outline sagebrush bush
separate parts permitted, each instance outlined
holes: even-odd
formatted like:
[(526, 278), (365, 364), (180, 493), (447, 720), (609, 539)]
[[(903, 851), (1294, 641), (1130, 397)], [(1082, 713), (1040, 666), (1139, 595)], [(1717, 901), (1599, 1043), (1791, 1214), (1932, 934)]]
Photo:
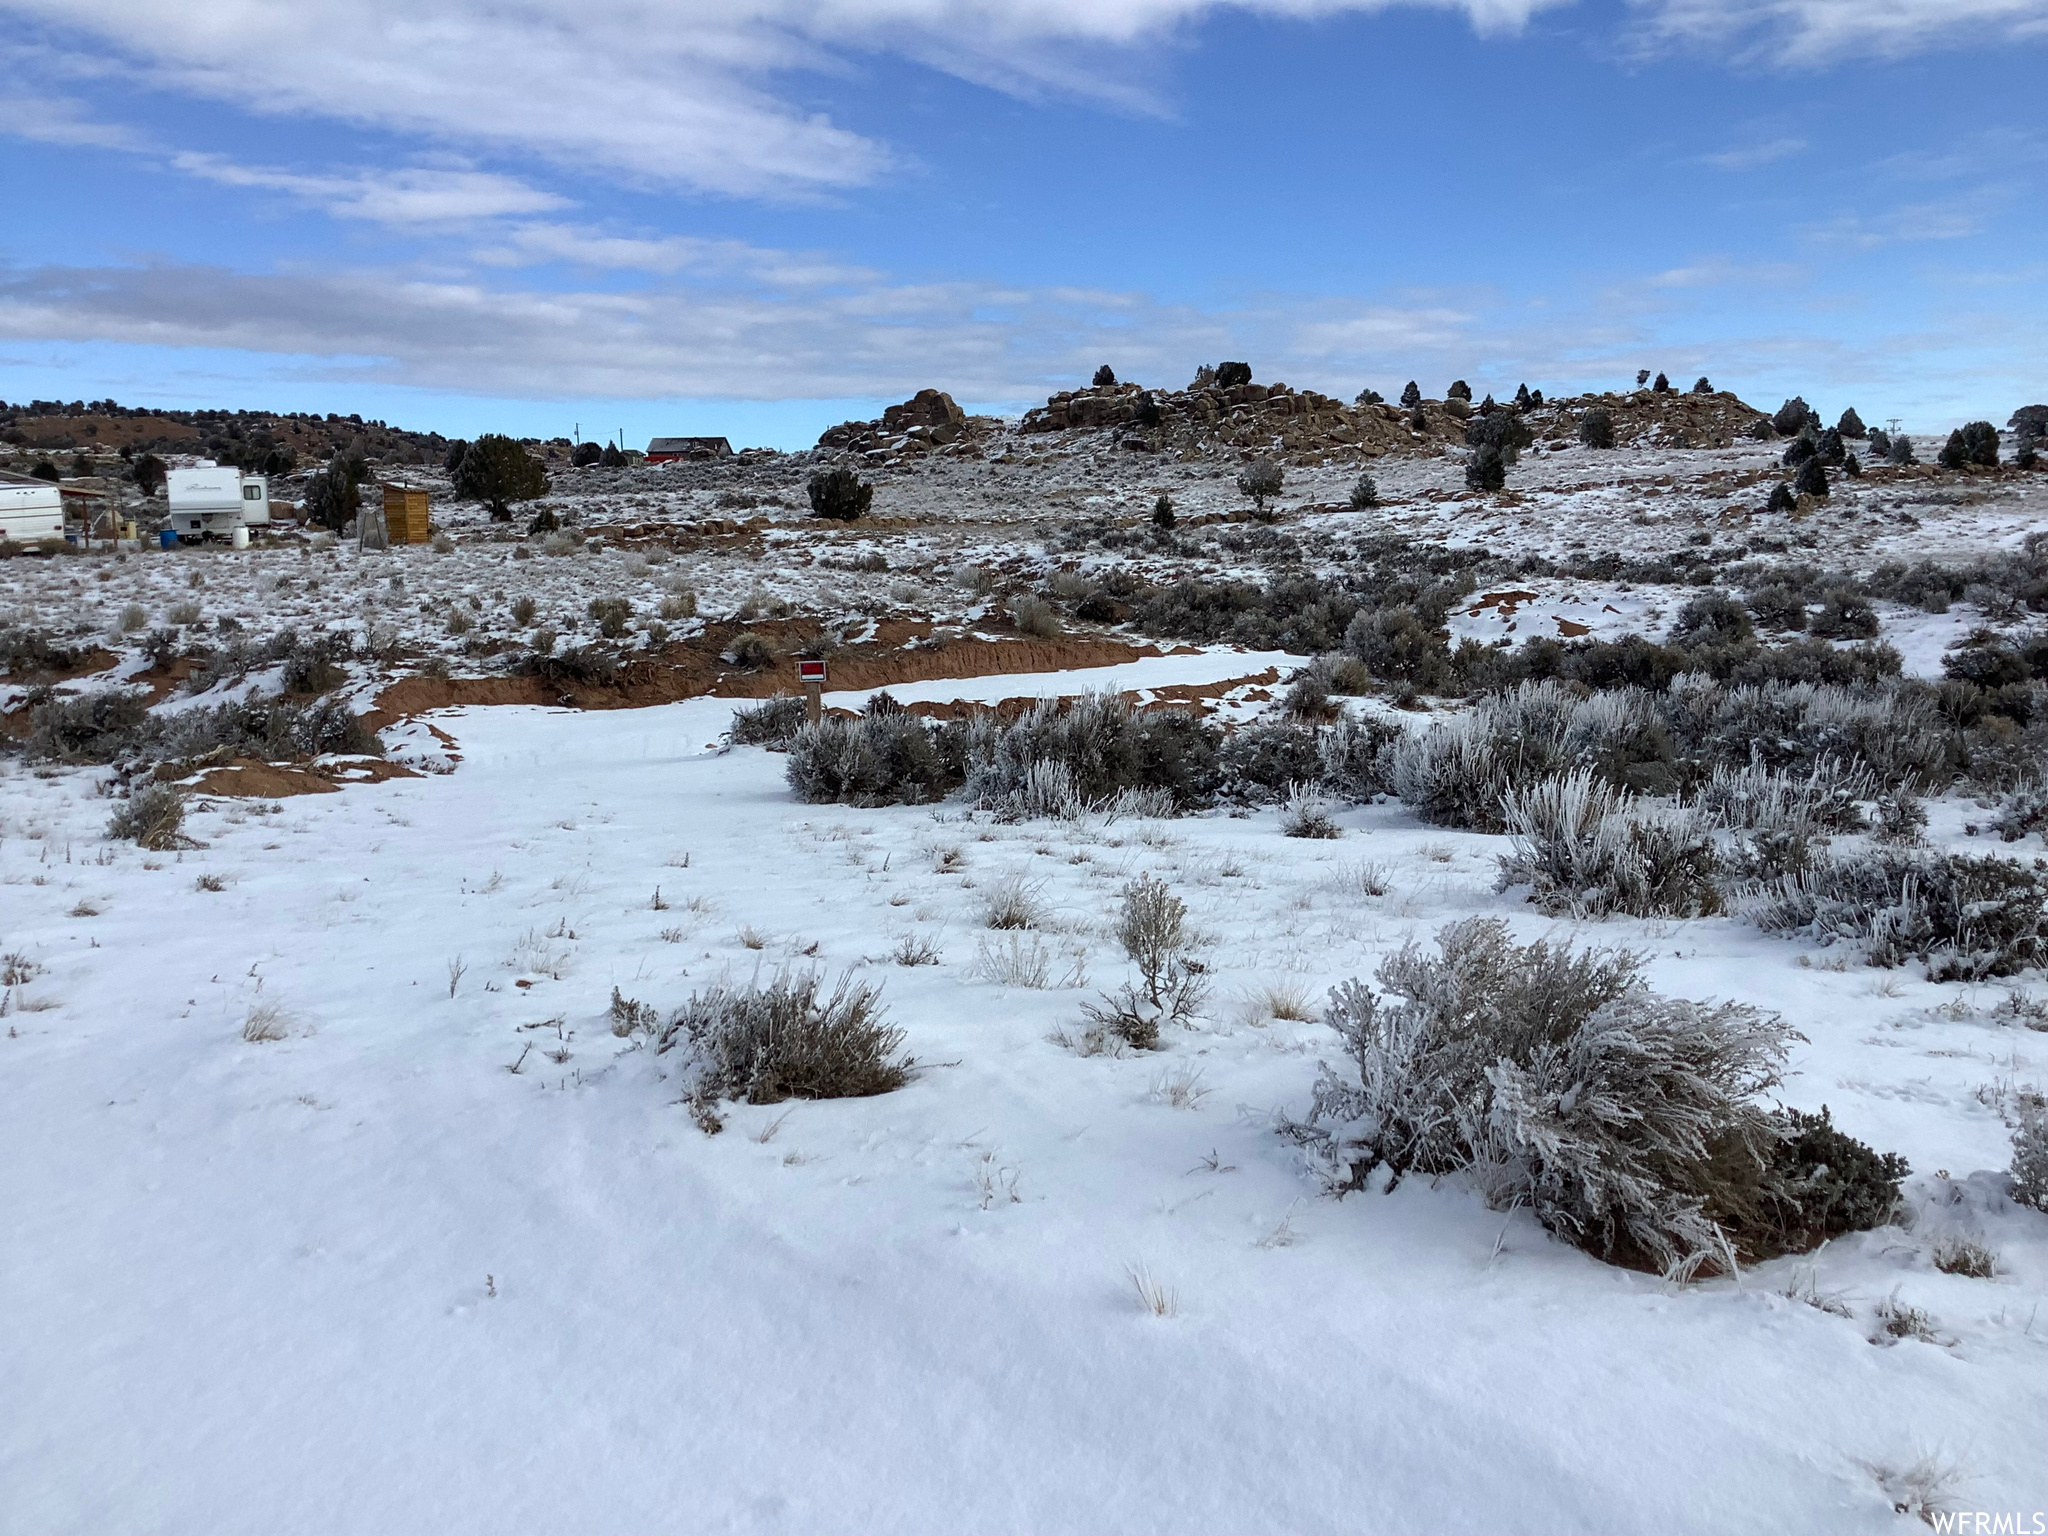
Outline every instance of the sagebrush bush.
[(2023, 1108), (2013, 1138), (2013, 1154), (2009, 1174), (2012, 1197), (2020, 1203), (2038, 1211), (2048, 1212), (2048, 1109), (2037, 1099)]
[(1008, 815), (1044, 814), (1032, 806), (1042, 803), (1048, 789), (1062, 786), (1079, 808), (1106, 807), (1125, 791), (1161, 791), (1180, 809), (1206, 802), (1217, 790), (1220, 731), (1183, 710), (1140, 711), (1123, 695), (1088, 694), (1069, 702), (1043, 700), (1007, 725), (990, 715), (977, 716), (968, 727), (965, 743), (967, 793), (978, 805)]
[(803, 700), (787, 696), (767, 699), (756, 705), (735, 707), (729, 737), (735, 745), (781, 745), (789, 742), (806, 723), (806, 707)]
[(810, 972), (782, 974), (744, 987), (714, 986), (696, 994), (654, 1034), (657, 1054), (685, 1047), (696, 1070), (690, 1097), (707, 1108), (726, 1098), (762, 1105), (788, 1100), (864, 1097), (892, 1091), (907, 1082), (914, 1063), (899, 1055), (905, 1034), (887, 1022), (877, 985), (843, 975), (829, 995), (821, 998), (822, 975)]
[(1289, 786), (1280, 821), (1281, 834), (1290, 837), (1317, 840), (1333, 840), (1342, 836), (1342, 830), (1331, 817), (1329, 802), (1318, 784), (1297, 783)]
[(166, 714), (148, 712), (142, 696), (112, 689), (75, 697), (53, 699), (37, 707), (24, 749), (31, 758), (86, 763), (144, 763), (195, 759), (212, 754), (265, 759), (302, 758), (327, 754), (382, 755), (382, 745), (355, 714), (335, 699), (258, 699)]
[(1199, 968), (1189, 963), (1185, 953), (1192, 941), (1185, 904), (1158, 878), (1143, 875), (1125, 886), (1114, 932), (1127, 957), (1139, 968), (1140, 980), (1083, 1007), (1096, 1030), (1137, 1050), (1158, 1049), (1163, 1025), (1188, 1023), (1203, 999), (1207, 988)]
[(1720, 899), (1715, 880), (1719, 865), (1710, 819), (1691, 809), (1670, 807), (1648, 808), (1582, 769), (1509, 791), (1502, 812), (1513, 843), (1509, 853), (1500, 857), (1499, 888), (1530, 885), (1532, 902), (1545, 911), (1593, 920), (1617, 912), (1640, 917), (1693, 917), (1719, 911)]
[(1032, 595), (1020, 595), (1012, 600), (1009, 606), (1012, 623), (1020, 633), (1040, 638), (1055, 638), (1062, 632), (1057, 613), (1050, 603)]
[(1377, 994), (1356, 980), (1334, 987), (1325, 1014), (1351, 1057), (1355, 1073), (1322, 1072), (1308, 1121), (1290, 1129), (1321, 1150), (1346, 1185), (1358, 1188), (1376, 1167), (1434, 1175), (1470, 1171), (1494, 1204), (1527, 1206), (1553, 1234), (1608, 1259), (1682, 1276), (1734, 1264), (1748, 1234), (1725, 1225), (1740, 1196), (1757, 1187), (1780, 1134), (1754, 1097), (1779, 1082), (1792, 1031), (1778, 1018), (1743, 1004), (1667, 999), (1648, 990), (1638, 956), (1514, 942), (1499, 920), (1471, 919), (1442, 929), (1435, 958), (1411, 944), (1381, 964)]
[(1867, 824), (1860, 802), (1877, 798), (1876, 775), (1831, 756), (1820, 757), (1804, 768), (1773, 768), (1755, 756), (1744, 766), (1717, 764), (1697, 792), (1696, 804), (1722, 826), (1749, 831), (1763, 831), (1809, 838), (1862, 830)]
[(136, 787), (127, 800), (121, 803), (108, 822), (105, 835), (111, 839), (133, 841), (144, 848), (159, 851), (185, 846), (188, 841), (182, 834), (185, 799), (184, 792), (174, 784), (150, 780)]
[(843, 802), (869, 806), (893, 803), (924, 803), (941, 798), (962, 781), (958, 755), (941, 750), (941, 733), (919, 717), (899, 709), (876, 710), (871, 703), (868, 713), (853, 719), (829, 715), (814, 725), (804, 724), (790, 736), (785, 778), (798, 798), (809, 803)]
[(1867, 852), (1814, 860), (1808, 868), (1739, 889), (1738, 904), (1765, 931), (1809, 937), (1823, 944), (1849, 940), (1862, 944), (1871, 965), (1895, 967), (1917, 957), (1932, 981), (1976, 980), (2013, 975), (2048, 961), (2048, 866), (2027, 867), (1995, 856), (1973, 857), (1882, 845)]

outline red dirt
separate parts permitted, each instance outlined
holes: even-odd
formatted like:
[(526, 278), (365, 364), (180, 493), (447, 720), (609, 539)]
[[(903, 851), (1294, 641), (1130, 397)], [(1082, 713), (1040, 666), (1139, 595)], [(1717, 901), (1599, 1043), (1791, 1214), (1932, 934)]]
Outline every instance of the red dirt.
[[(406, 677), (383, 688), (363, 722), (374, 731), (429, 710), (457, 706), (520, 704), (596, 709), (638, 708), (703, 696), (761, 698), (796, 690), (790, 658), (812, 631), (798, 623), (763, 623), (753, 625), (721, 624), (690, 641), (669, 646), (656, 657), (627, 664), (613, 685), (555, 685), (530, 677), (462, 678)], [(865, 691), (933, 679), (1060, 671), (1113, 665), (1165, 653), (1159, 647), (1103, 638), (993, 640), (978, 636), (941, 639), (938, 643), (906, 644), (929, 635), (927, 626), (898, 622), (880, 625), (877, 641), (840, 648), (829, 657), (828, 689)], [(752, 672), (729, 666), (718, 653), (749, 628), (782, 653), (776, 666)]]

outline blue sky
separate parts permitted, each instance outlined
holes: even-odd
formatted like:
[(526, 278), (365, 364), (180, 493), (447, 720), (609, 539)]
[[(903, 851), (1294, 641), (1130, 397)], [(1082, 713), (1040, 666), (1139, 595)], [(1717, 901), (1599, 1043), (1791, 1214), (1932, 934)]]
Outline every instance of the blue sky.
[(1111, 362), (1121, 377), (1174, 386), (1221, 357), (1334, 394), (1467, 377), (1479, 391), (1616, 387), (1647, 366), (1688, 385), (1700, 372), (1768, 407), (1789, 394), (1927, 431), (2048, 397), (2048, 120), (2039, 107), (2048, 0), (1243, 0), (679, 0), (659, 7), (616, 0), (1, 0), (0, 395), (354, 412), (455, 434), (724, 432), (741, 442), (801, 447), (825, 426), (933, 384), (978, 409), (1017, 410)]

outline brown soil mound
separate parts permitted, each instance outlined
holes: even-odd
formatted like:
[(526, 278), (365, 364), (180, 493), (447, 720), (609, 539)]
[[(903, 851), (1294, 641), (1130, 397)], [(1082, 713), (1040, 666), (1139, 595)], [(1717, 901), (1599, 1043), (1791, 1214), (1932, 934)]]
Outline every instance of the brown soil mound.
[[(669, 646), (657, 656), (627, 664), (610, 683), (559, 684), (532, 677), (455, 678), (405, 677), (384, 688), (363, 720), (373, 731), (425, 711), (453, 706), (522, 704), (594, 709), (638, 708), (705, 696), (759, 698), (798, 691), (793, 659), (799, 636), (809, 635), (799, 624), (715, 625), (691, 641)], [(922, 625), (884, 625), (876, 643), (843, 647), (829, 656), (827, 689), (865, 691), (927, 680), (1059, 671), (1108, 666), (1167, 653), (1158, 647), (1102, 638), (994, 639), (978, 635), (932, 640)], [(775, 665), (755, 671), (734, 668), (718, 653), (749, 628), (779, 653)]]
[[(420, 777), (414, 769), (376, 758), (350, 759), (316, 766), (266, 762), (248, 758), (233, 758), (208, 768), (189, 784), (193, 793), (226, 798), (277, 798), (334, 792), (346, 784), (382, 782), (389, 779)], [(188, 764), (162, 764), (156, 771), (157, 778), (175, 781), (187, 776)]]

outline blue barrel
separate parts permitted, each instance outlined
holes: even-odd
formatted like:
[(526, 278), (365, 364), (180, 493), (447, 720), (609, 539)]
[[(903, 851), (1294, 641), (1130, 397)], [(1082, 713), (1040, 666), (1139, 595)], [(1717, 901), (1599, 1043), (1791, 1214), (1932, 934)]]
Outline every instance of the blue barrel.
[(159, 538), (160, 548), (167, 551), (177, 548), (180, 538), (172, 528), (166, 528), (159, 531)]

